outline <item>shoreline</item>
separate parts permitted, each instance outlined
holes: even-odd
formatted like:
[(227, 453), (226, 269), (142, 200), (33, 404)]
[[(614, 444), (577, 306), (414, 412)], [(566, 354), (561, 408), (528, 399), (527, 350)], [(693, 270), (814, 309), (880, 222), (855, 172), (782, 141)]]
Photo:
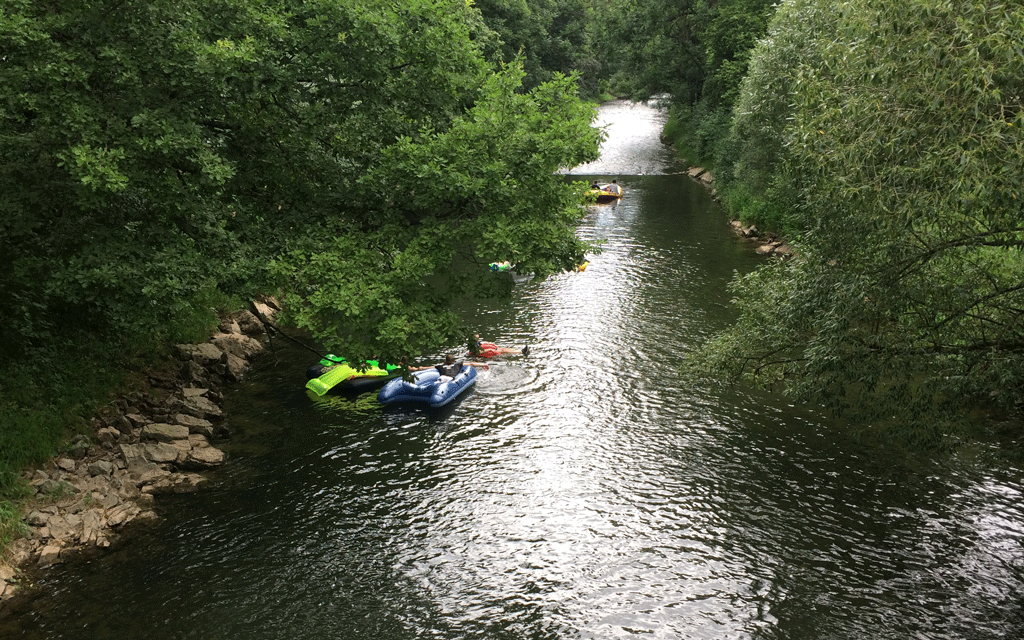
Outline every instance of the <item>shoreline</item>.
[[(729, 219), (729, 225), (737, 235), (752, 242), (755, 246), (754, 251), (761, 255), (773, 256), (785, 259), (791, 258), (795, 254), (795, 250), (784, 238), (771, 233), (764, 233), (757, 229), (755, 225), (744, 225), (740, 220), (732, 218), (730, 214)], [(676, 175), (688, 175), (692, 180), (708, 189), (712, 198), (717, 202), (721, 202), (712, 173), (704, 168), (697, 166), (689, 166), (686, 170)]]
[(116, 547), (132, 529), (160, 522), (158, 496), (199, 491), (209, 482), (209, 473), (221, 467), (226, 455), (217, 445), (230, 437), (230, 428), (223, 410), (223, 387), (242, 380), (252, 361), (264, 351), (268, 334), (264, 321), (272, 321), (280, 309), (273, 299), (253, 302), (253, 308), (262, 318), (245, 309), (222, 317), (217, 331), (205, 343), (176, 345), (174, 357), (146, 372), (144, 385), (111, 402), (109, 409), (91, 420), (89, 435), (76, 435), (67, 443), (66, 450), (22, 475), (31, 492), (22, 505), (25, 534), (11, 542), (0, 558), (0, 607), (31, 586), (31, 574), (54, 564), (86, 560)]

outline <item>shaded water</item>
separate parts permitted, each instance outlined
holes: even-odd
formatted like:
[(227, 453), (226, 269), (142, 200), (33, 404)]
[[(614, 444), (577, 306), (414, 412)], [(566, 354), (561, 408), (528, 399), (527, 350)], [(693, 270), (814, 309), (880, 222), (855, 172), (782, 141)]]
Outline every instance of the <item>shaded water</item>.
[(761, 260), (728, 232), (723, 213), (688, 178), (666, 174), (672, 163), (656, 140), (661, 114), (648, 108), (613, 103), (601, 115), (627, 118), (629, 152), (618, 153), (614, 134), (605, 147), (614, 164), (589, 166), (579, 179), (617, 177), (627, 190), (619, 204), (593, 207), (579, 233), (608, 242), (585, 271), (519, 285), (512, 303), (479, 303), (464, 309), (486, 338), (513, 346), (532, 345), (530, 357), (509, 356), (486, 372), (471, 393), (443, 411), (379, 407), (372, 394), (310, 398), (301, 387), (309, 353), (285, 345), (277, 360), (269, 356), (230, 394), (231, 456), (212, 490), (164, 501), (166, 522), (115, 552), (85, 565), (54, 568), (41, 577), (41, 592), (0, 623), (2, 638), (313, 639), (810, 638), (972, 639), (1014, 637), (1024, 629), (1024, 517), (1021, 470), (987, 463), (983, 456), (913, 461), (851, 441), (816, 412), (750, 391), (687, 387), (674, 373), (687, 350), (732, 319), (725, 286), (733, 272), (750, 270)]

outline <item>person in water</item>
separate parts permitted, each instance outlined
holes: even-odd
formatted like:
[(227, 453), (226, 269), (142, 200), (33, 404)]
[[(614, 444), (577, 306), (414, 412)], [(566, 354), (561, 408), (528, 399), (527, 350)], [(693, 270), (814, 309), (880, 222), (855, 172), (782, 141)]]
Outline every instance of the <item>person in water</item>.
[(461, 372), (464, 366), (472, 366), (482, 368), (489, 368), (488, 365), (480, 363), (466, 363), (460, 359), (457, 360), (453, 354), (446, 354), (444, 363), (431, 366), (410, 366), (407, 368), (411, 371), (428, 370), (434, 368), (438, 370), (441, 375), (441, 382), (451, 380)]
[(501, 347), (493, 343), (485, 342), (481, 340), (479, 333), (475, 333), (473, 337), (469, 342), (469, 355), (475, 356), (479, 356), (486, 353), (488, 357), (505, 354), (514, 354), (529, 355), (529, 346), (524, 346), (523, 350), (506, 347)]

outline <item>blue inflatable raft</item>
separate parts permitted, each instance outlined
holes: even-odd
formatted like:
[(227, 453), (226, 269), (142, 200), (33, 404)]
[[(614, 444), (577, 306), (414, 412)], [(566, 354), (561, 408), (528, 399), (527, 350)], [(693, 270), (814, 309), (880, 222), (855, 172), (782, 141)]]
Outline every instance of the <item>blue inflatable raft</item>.
[(477, 375), (476, 367), (466, 364), (454, 378), (443, 382), (439, 381), (440, 373), (436, 368), (413, 372), (415, 382), (408, 382), (400, 378), (394, 378), (385, 385), (378, 394), (378, 401), (384, 404), (403, 402), (423, 402), (432, 407), (443, 407), (470, 388), (475, 383)]

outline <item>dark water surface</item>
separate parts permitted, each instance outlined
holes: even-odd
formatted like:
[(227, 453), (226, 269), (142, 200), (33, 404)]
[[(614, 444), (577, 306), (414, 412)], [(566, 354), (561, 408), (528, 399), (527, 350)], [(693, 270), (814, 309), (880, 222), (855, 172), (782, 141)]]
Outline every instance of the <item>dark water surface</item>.
[(978, 639), (1019, 637), (1024, 627), (1024, 514), (1021, 470), (989, 462), (983, 452), (916, 461), (850, 440), (819, 414), (763, 394), (689, 387), (674, 374), (686, 351), (732, 319), (725, 286), (734, 270), (747, 271), (762, 260), (729, 233), (724, 215), (699, 186), (676, 174), (656, 138), (662, 114), (642, 106), (613, 103), (601, 115), (615, 124), (604, 152), (610, 162), (588, 166), (580, 179), (617, 177), (627, 190), (622, 202), (593, 208), (579, 231), (607, 243), (585, 271), (520, 285), (512, 302), (479, 303), (465, 310), (489, 340), (533, 350), (529, 357), (510, 356), (484, 373), (471, 393), (443, 411), (378, 407), (374, 395), (309, 397), (301, 386), (310, 354), (285, 344), (230, 393), (231, 457), (211, 490), (163, 501), (166, 522), (99, 560), (46, 572), (39, 593), (0, 623), (0, 637), (38, 639), (523, 639), (604, 638)]

